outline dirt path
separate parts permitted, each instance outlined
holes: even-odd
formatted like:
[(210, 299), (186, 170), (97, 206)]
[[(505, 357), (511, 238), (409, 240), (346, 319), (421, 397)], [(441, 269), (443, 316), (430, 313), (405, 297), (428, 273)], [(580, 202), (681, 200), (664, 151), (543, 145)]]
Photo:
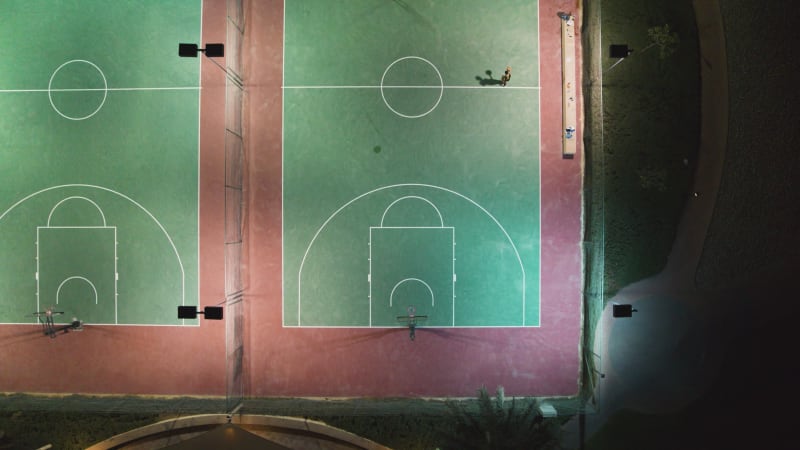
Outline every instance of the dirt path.
[(701, 257), (704, 242), (714, 209), (714, 205), (722, 174), (728, 131), (728, 80), (724, 30), (718, 0), (693, 0), (698, 30), (698, 38), (700, 46), (701, 92), (701, 138), (694, 184), (694, 190), (697, 196), (687, 203), (667, 265), (661, 277), (668, 277), (663, 282), (673, 282), (685, 287), (694, 287), (694, 276)]

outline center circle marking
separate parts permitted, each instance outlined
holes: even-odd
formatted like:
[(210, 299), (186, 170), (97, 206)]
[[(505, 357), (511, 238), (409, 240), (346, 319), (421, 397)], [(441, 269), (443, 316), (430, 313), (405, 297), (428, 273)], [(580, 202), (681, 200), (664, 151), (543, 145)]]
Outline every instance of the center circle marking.
[[(444, 85), (442, 77), (435, 65), (426, 59), (418, 56), (407, 56), (398, 59), (391, 63), (385, 70), (381, 78), (380, 87), (381, 95), (384, 103), (390, 110), (399, 116), (406, 118), (419, 118), (428, 115), (437, 107), (441, 100), (443, 95)], [(438, 76), (440, 84), (440, 90), (438, 98), (433, 106), (427, 111), (418, 115), (410, 115), (404, 114), (394, 109), (387, 100), (384, 94), (384, 79), (391, 68), (397, 63), (409, 59), (413, 59), (423, 61), (432, 67)]]
[[(105, 75), (99, 67), (90, 61), (76, 59), (68, 61), (60, 65), (53, 73), (50, 78), (48, 85), (48, 96), (51, 106), (58, 114), (67, 119), (76, 121), (88, 119), (96, 114), (103, 106), (106, 100), (108, 92), (108, 84)], [(55, 104), (52, 97), (52, 84), (55, 77), (60, 70), (66, 66), (73, 63), (83, 63), (91, 66), (98, 71), (103, 81), (104, 86), (103, 89), (103, 98), (98, 107), (92, 112), (86, 116), (78, 117), (70, 116), (62, 112)]]

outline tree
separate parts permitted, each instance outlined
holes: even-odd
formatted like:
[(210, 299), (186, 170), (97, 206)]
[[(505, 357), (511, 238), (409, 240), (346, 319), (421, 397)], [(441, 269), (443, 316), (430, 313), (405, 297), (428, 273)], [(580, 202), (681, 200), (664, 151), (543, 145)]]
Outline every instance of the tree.
[[(662, 61), (675, 52), (679, 43), (679, 38), (677, 33), (670, 30), (669, 24), (665, 24), (661, 26), (655, 26), (648, 28), (647, 32), (650, 42), (647, 46), (642, 49), (639, 53), (643, 53), (654, 47), (659, 47), (659, 57)], [(603, 72), (609, 71), (626, 59), (627, 58), (621, 58), (610, 67)]]
[(671, 32), (670, 29), (669, 24), (665, 24), (662, 26), (655, 26), (648, 29), (647, 34), (651, 41), (652, 42), (641, 51), (644, 52), (655, 46), (659, 46), (659, 58), (663, 60), (675, 52), (679, 43), (679, 38), (676, 32)]

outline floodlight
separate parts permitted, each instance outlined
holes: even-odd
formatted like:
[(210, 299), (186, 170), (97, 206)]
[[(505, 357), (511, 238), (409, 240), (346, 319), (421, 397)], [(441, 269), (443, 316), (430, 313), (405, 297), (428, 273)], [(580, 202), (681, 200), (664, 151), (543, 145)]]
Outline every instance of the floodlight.
[(223, 320), (223, 308), (219, 306), (206, 306), (203, 313), (205, 318), (211, 320)]
[(197, 44), (179, 43), (179, 57), (197, 57), (199, 49)]
[(218, 43), (212, 44), (206, 44), (205, 53), (207, 57), (224, 57), (224, 44)]
[(632, 308), (632, 305), (628, 304), (613, 304), (613, 317), (617, 318), (618, 317), (632, 317), (632, 313), (638, 311)]
[(610, 47), (610, 54), (611, 58), (624, 58), (629, 56), (633, 51), (633, 50), (629, 48), (627, 44), (611, 44)]
[(193, 319), (197, 318), (197, 308), (194, 306), (178, 306), (178, 319)]
[(204, 52), (209, 57), (224, 57), (224, 44), (220, 43), (206, 44), (206, 48), (199, 48), (197, 44), (185, 43), (179, 43), (179, 57), (197, 57), (198, 52)]
[(178, 319), (196, 319), (198, 314), (203, 314), (207, 320), (223, 320), (223, 308), (219, 306), (206, 306), (202, 311), (198, 311), (197, 307), (193, 306), (178, 306)]

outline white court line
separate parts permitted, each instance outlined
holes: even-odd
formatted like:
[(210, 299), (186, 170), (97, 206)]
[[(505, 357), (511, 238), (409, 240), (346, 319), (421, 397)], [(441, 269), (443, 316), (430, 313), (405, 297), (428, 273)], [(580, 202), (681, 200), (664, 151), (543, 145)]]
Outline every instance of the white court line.
[(70, 196), (59, 201), (50, 211), (48, 215), (47, 223), (47, 227), (50, 227), (50, 224), (53, 214), (60, 205), (70, 200), (84, 200), (88, 202), (94, 206), (99, 212), (103, 222), (103, 227), (106, 227), (107, 224), (105, 215), (99, 205), (90, 199), (82, 196)]
[(393, 201), (390, 205), (386, 207), (381, 217), (380, 227), (384, 227), (385, 218), (389, 210), (396, 204), (401, 201), (410, 199), (414, 199), (421, 200), (429, 204), (436, 212), (439, 218), (440, 222), (440, 227), (443, 228), (444, 227), (443, 218), (441, 213), (434, 203), (427, 199), (423, 197), (417, 196), (404, 196)]
[[(281, 220), (281, 266), (285, 266), (285, 221), (285, 207), (286, 203), (285, 198), (285, 159), (284, 155), (285, 151), (285, 117), (286, 113), (285, 102), (285, 95), (281, 95), (281, 132), (280, 136), (281, 142), (281, 167), (280, 165), (281, 175), (280, 179), (281, 187), (281, 212), (280, 216)], [(286, 1), (284, 0), (282, 7), (283, 18), (282, 24), (281, 75), (281, 84), (285, 82), (286, 76)], [(285, 269), (282, 269), (281, 276), (281, 312), (282, 326), (285, 327), (285, 293), (286, 289), (285, 274)], [(298, 326), (300, 323), (300, 319), (298, 315)]]
[(300, 262), (297, 278), (297, 319), (298, 323), (297, 327), (301, 327), (302, 309), (301, 305), (302, 299), (302, 276), (304, 265), (312, 247), (319, 236), (327, 226), (340, 212), (359, 200), (374, 193), (390, 189), (398, 188), (419, 187), (440, 190), (462, 198), (478, 208), (493, 221), (505, 236), (512, 248), (520, 265), (522, 286), (522, 326), (526, 326), (524, 313), (526, 300), (526, 277), (525, 268), (520, 254), (513, 240), (499, 221), (487, 210), (482, 206), (470, 198), (458, 192), (442, 187), (434, 185), (418, 183), (403, 183), (379, 187), (364, 193), (352, 199), (337, 209), (334, 213), (330, 215), (318, 229), (310, 241)]
[[(393, 301), (393, 296), (397, 288), (402, 284), (409, 281), (416, 281), (424, 285), (428, 290), (431, 296), (431, 306), (434, 307), (435, 305), (435, 297), (432, 289), (429, 284), (422, 280), (418, 278), (405, 278), (399, 282), (392, 288), (389, 299), (389, 305), (391, 308)], [(370, 322), (371, 324), (371, 317)]]
[[(401, 89), (405, 88), (410, 89), (463, 89), (505, 89), (528, 90), (540, 90), (541, 86), (508, 86), (504, 87), (494, 86), (432, 86), (411, 86), (406, 85), (402, 86), (383, 86), (383, 89)], [(282, 86), (282, 89), (381, 89), (381, 86), (356, 85), (328, 86), (311, 86), (306, 85), (302, 86)]]
[(77, 92), (100, 91), (155, 91), (178, 90), (201, 90), (201, 87), (184, 86), (182, 87), (149, 87), (127, 88), (110, 88), (106, 89), (102, 88), (94, 88), (54, 89), (0, 89), (0, 93), (19, 93), (42, 92)]

